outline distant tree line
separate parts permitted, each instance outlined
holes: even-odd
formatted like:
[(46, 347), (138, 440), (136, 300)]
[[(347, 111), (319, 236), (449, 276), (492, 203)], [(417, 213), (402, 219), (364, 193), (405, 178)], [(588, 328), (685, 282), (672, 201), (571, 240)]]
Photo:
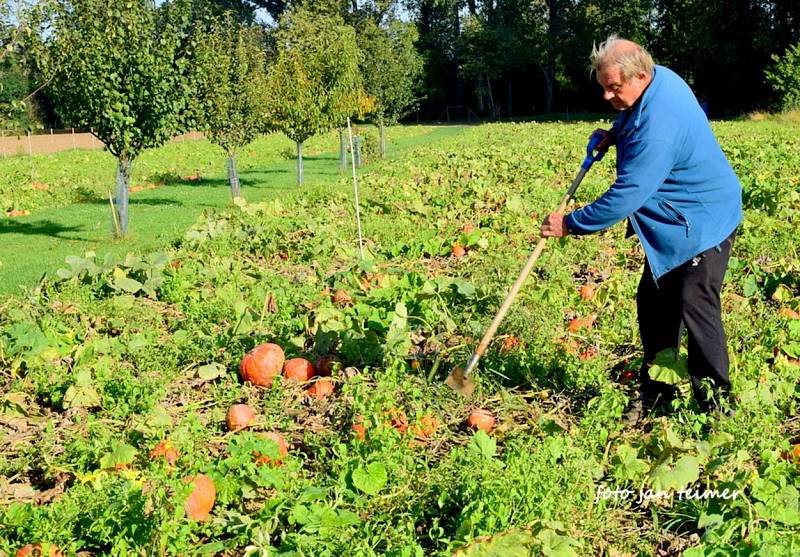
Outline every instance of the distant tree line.
[(586, 70), (592, 45), (614, 32), (645, 45), (658, 62), (675, 70), (689, 82), (697, 95), (707, 101), (715, 115), (731, 115), (754, 109), (768, 109), (780, 101), (780, 93), (773, 89), (765, 71), (793, 45), (800, 43), (800, 3), (796, 0), (409, 0), (408, 6), (420, 33), (419, 47), (425, 61), (423, 118), (437, 117), (447, 105), (466, 105), (482, 115), (517, 116), (555, 111), (608, 109), (600, 99), (599, 90)]
[[(243, 26), (266, 26), (266, 44), (274, 44), (277, 26), (287, 10), (302, 4), (340, 16), (345, 25), (355, 28), (363, 55), (362, 70), (387, 51), (371, 30), (380, 27), (384, 39), (392, 27), (397, 40), (413, 43), (413, 55), (399, 56), (405, 65), (394, 65), (395, 73), (406, 71), (417, 86), (411, 94), (420, 101), (412, 117), (424, 120), (439, 119), (450, 106), (452, 114), (463, 115), (469, 111), (482, 117), (510, 117), (553, 112), (607, 110), (585, 68), (591, 47), (612, 32), (643, 43), (659, 62), (683, 75), (699, 97), (708, 102), (715, 116), (728, 116), (752, 110), (780, 108), (795, 104), (791, 99), (798, 79), (795, 61), (800, 43), (800, 1), (786, 0), (190, 0), (195, 10), (220, 15), (226, 12)], [(0, 107), (17, 109), (19, 122), (27, 126), (37, 116), (56, 126), (55, 101), (40, 93), (36, 110), (19, 111), (20, 107), (10, 104), (30, 82), (25, 67), (9, 56), (0, 65)], [(416, 84), (415, 66), (422, 66), (422, 79)], [(2, 32), (5, 39), (10, 28), (4, 17)], [(371, 73), (364, 78), (373, 82), (382, 74)], [(33, 5), (50, 0), (19, 2)], [(405, 106), (400, 116), (409, 116)]]
[[(353, 18), (363, 13), (386, 19), (403, 15), (414, 23), (420, 38), (416, 45), (424, 60), (423, 98), (419, 114), (422, 119), (438, 119), (448, 106), (471, 110), (482, 116), (517, 116), (571, 110), (607, 110), (586, 70), (591, 46), (613, 32), (644, 44), (659, 62), (682, 74), (700, 98), (708, 102), (714, 114), (721, 116), (780, 106), (786, 93), (769, 78), (769, 70), (792, 55), (788, 50), (800, 44), (800, 2), (796, 0), (334, 0), (346, 17)], [(276, 21), (290, 5), (303, 0), (228, 0), (244, 7), (265, 9)], [(798, 80), (797, 71), (781, 79), (785, 88)]]

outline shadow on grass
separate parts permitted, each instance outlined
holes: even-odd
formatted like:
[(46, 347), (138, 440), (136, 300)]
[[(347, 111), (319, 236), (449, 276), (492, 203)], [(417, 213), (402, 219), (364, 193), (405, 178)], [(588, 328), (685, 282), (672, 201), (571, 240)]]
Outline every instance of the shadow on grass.
[(42, 220), (29, 222), (0, 219), (0, 234), (14, 234), (33, 235), (48, 236), (56, 238), (87, 241), (85, 238), (80, 238), (72, 236), (64, 236), (64, 234), (83, 230), (84, 226), (68, 226), (49, 220)]
[[(240, 184), (241, 188), (257, 188), (265, 186), (274, 186), (277, 184), (267, 184), (263, 181), (252, 177), (254, 176), (273, 174), (281, 174), (290, 175), (290, 170), (261, 169), (256, 170), (238, 172)], [(213, 179), (207, 178), (201, 178), (197, 180), (190, 181), (182, 180), (170, 182), (165, 182), (163, 187), (176, 186), (223, 188), (230, 189), (230, 182), (225, 178), (217, 178)], [(249, 178), (243, 178), (246, 176), (252, 176)]]
[[(141, 198), (134, 196), (130, 196), (128, 202), (129, 206), (145, 205), (146, 206), (168, 206), (172, 205), (177, 206), (184, 206), (184, 202), (178, 199), (162, 197), (163, 198)], [(95, 205), (99, 205), (108, 207), (109, 203), (108, 199), (100, 199), (98, 200), (85, 202), (84, 204)]]
[(167, 198), (142, 198), (138, 199), (132, 198), (128, 200), (130, 206), (142, 205), (151, 206), (168, 206), (172, 205), (177, 206), (184, 206), (183, 202), (175, 199)]

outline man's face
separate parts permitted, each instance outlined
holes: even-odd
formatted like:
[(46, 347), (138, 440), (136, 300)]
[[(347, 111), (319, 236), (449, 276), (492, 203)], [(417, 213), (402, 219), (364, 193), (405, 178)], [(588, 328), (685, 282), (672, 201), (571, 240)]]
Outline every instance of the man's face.
[(618, 110), (624, 110), (629, 108), (635, 104), (646, 88), (650, 81), (650, 76), (642, 72), (626, 80), (621, 73), (620, 68), (614, 65), (601, 67), (597, 72), (597, 81), (602, 86), (604, 91), (603, 98), (611, 103), (614, 108)]

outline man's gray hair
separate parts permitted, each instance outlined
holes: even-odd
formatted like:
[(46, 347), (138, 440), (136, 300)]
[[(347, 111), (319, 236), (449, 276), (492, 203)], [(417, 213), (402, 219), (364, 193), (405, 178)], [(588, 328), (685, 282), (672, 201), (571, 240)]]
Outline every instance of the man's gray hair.
[(619, 68), (623, 78), (627, 80), (642, 72), (648, 75), (652, 74), (654, 67), (654, 61), (648, 51), (636, 43), (622, 38), (614, 33), (599, 45), (594, 44), (590, 59), (590, 73), (594, 73), (604, 67), (614, 65)]

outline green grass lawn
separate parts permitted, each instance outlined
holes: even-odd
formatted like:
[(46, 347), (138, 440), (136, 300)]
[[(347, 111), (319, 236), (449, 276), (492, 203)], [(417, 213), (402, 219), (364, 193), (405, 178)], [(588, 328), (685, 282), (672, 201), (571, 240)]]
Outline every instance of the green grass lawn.
[[(155, 188), (130, 193), (129, 233), (123, 240), (113, 240), (111, 216), (108, 193), (114, 186), (115, 160), (107, 151), (73, 151), (44, 156), (16, 157), (0, 162), (0, 190), (5, 208), (31, 209), (30, 216), (12, 218), (0, 217), (0, 295), (19, 293), (62, 265), (66, 256), (93, 251), (101, 257), (108, 253), (123, 255), (128, 252), (145, 252), (161, 249), (180, 236), (205, 210), (229, 205), (231, 201), (222, 151), (205, 140), (173, 143), (145, 153), (135, 162), (131, 186), (157, 184)], [(248, 201), (260, 201), (296, 189), (295, 160), (290, 159), (294, 144), (280, 136), (268, 136), (257, 141), (240, 155), (238, 165), (243, 194)], [(349, 178), (338, 171), (338, 138), (332, 133), (308, 142), (305, 149), (305, 187), (311, 188)], [(460, 126), (403, 126), (389, 129), (388, 159), (399, 156), (406, 150), (462, 133), (465, 128)], [(197, 173), (203, 178), (193, 183), (182, 178)], [(47, 191), (31, 188), (32, 183), (48, 184)]]

